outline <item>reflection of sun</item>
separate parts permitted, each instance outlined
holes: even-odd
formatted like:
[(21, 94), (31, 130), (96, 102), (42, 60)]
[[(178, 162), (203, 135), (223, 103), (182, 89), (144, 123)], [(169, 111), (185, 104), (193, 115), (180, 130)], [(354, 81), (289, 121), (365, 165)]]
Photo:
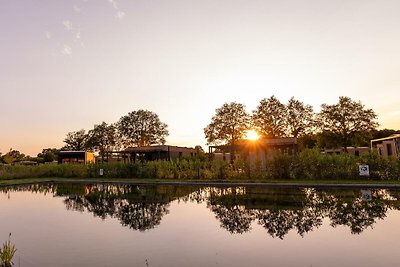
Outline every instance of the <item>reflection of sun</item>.
[(256, 131), (252, 130), (248, 130), (246, 134), (246, 139), (249, 140), (257, 140), (259, 137), (258, 133)]

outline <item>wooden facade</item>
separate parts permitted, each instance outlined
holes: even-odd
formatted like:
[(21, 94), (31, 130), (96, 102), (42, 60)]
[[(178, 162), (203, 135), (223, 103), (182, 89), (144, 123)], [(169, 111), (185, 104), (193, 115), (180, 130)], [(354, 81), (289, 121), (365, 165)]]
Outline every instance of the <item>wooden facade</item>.
[(377, 139), (371, 140), (370, 142), (371, 146), (371, 150), (376, 151), (382, 156), (392, 156), (396, 157), (400, 159), (400, 134), (395, 134), (393, 135), (388, 137)]
[(95, 163), (95, 158), (93, 153), (92, 152), (82, 151), (60, 151), (58, 155), (58, 163), (61, 164), (84, 164)]
[(264, 161), (267, 156), (275, 151), (278, 151), (289, 154), (296, 154), (298, 150), (297, 138), (262, 138), (264, 139), (252, 140), (245, 140), (233, 146), (231, 145), (209, 146), (209, 155), (211, 158), (227, 160), (225, 159), (232, 159), (231, 154), (235, 154), (234, 158), (258, 158)]
[(130, 160), (134, 162), (139, 160), (140, 161), (168, 160), (173, 160), (184, 157), (191, 157), (196, 156), (197, 152), (194, 148), (181, 147), (177, 146), (163, 145), (154, 145), (156, 146), (133, 147), (127, 148), (124, 152), (130, 154)]

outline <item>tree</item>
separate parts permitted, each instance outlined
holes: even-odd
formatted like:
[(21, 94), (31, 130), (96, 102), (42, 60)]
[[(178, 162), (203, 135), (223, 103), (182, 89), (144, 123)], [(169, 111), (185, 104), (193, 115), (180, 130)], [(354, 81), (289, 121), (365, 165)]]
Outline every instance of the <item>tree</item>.
[(243, 138), (246, 132), (249, 128), (249, 115), (245, 110), (245, 106), (242, 104), (234, 102), (229, 103), (225, 103), (221, 108), (216, 109), (216, 114), (212, 118), (211, 122), (204, 130), (204, 131), (208, 144), (226, 144), (230, 145), (231, 150), (230, 152), (232, 162), (234, 158), (234, 147), (237, 142)]
[(7, 164), (11, 164), (15, 162), (23, 160), (25, 158), (25, 154), (22, 153), (17, 150), (12, 150), (14, 149), (10, 148), (10, 151), (4, 155), (2, 157), (2, 161)]
[(81, 130), (73, 132), (69, 132), (66, 137), (64, 141), (67, 145), (63, 148), (66, 150), (77, 151), (81, 151), (85, 149), (85, 145), (87, 137), (87, 136), (84, 129), (81, 129)]
[(294, 137), (300, 137), (306, 134), (310, 133), (314, 125), (314, 114), (312, 106), (303, 104), (303, 102), (296, 100), (292, 97), (289, 101), (287, 105), (287, 116), (286, 121), (288, 134)]
[(372, 131), (372, 138), (375, 139), (383, 138), (388, 137), (391, 135), (396, 134), (400, 134), (400, 130), (388, 129), (384, 128), (386, 129), (378, 130), (376, 130)]
[(43, 149), (42, 152), (37, 155), (39, 161), (40, 158), (41, 160), (41, 162), (52, 162), (58, 159), (58, 154), (60, 150), (55, 148), (45, 148), (47, 149)]
[(101, 157), (104, 162), (104, 157), (106, 153), (114, 147), (116, 143), (116, 129), (114, 125), (109, 125), (103, 121), (100, 125), (94, 125), (93, 129), (88, 131), (86, 143), (86, 148), (89, 149), (98, 150)]
[(279, 101), (275, 96), (272, 96), (268, 99), (262, 99), (259, 105), (255, 111), (253, 111), (252, 122), (257, 131), (265, 137), (270, 137), (272, 138), (285, 136), (286, 126), (287, 110), (286, 106)]
[(155, 144), (165, 144), (166, 140), (165, 139), (168, 135), (167, 124), (161, 122), (157, 114), (153, 112), (146, 110), (138, 110), (129, 113), (121, 118), (117, 124), (118, 131), (122, 140), (123, 146), (147, 146)]
[(379, 125), (376, 121), (377, 116), (372, 109), (366, 109), (364, 105), (360, 101), (358, 102), (352, 100), (348, 97), (341, 96), (338, 103), (333, 105), (321, 104), (321, 111), (318, 115), (318, 123), (322, 131), (328, 131), (337, 136), (346, 153), (347, 153), (347, 147), (353, 142), (355, 138), (373, 130)]

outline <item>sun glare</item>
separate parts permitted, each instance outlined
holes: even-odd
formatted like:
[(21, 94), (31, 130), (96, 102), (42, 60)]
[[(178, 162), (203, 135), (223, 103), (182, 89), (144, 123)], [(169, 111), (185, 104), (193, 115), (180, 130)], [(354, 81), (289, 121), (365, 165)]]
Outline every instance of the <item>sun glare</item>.
[(247, 130), (246, 139), (250, 140), (254, 140), (253, 141), (258, 139), (259, 137), (259, 136), (257, 132), (253, 130), (249, 130), (248, 132)]

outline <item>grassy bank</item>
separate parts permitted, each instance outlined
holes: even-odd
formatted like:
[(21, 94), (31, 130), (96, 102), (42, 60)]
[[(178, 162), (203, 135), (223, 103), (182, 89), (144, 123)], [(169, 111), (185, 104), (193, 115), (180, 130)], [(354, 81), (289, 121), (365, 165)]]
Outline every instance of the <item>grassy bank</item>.
[[(317, 150), (306, 150), (296, 155), (289, 155), (281, 153), (272, 154), (265, 162), (256, 159), (251, 161), (240, 159), (236, 160), (232, 165), (228, 161), (201, 159), (183, 159), (175, 161), (158, 161), (142, 163), (117, 163), (113, 164), (69, 165), (46, 164), (35, 166), (0, 166), (0, 180), (43, 178), (74, 178), (91, 179), (95, 178), (110, 179), (132, 179), (180, 181), (191, 181), (195, 180), (204, 181), (293, 181), (366, 181), (370, 180), (377, 181), (398, 181), (400, 177), (400, 160), (393, 158), (384, 158), (374, 154), (370, 154), (359, 157), (348, 155), (330, 155), (322, 154)], [(370, 168), (370, 177), (359, 177), (358, 164), (368, 164)], [(104, 175), (100, 177), (99, 173), (100, 169), (104, 169)]]

